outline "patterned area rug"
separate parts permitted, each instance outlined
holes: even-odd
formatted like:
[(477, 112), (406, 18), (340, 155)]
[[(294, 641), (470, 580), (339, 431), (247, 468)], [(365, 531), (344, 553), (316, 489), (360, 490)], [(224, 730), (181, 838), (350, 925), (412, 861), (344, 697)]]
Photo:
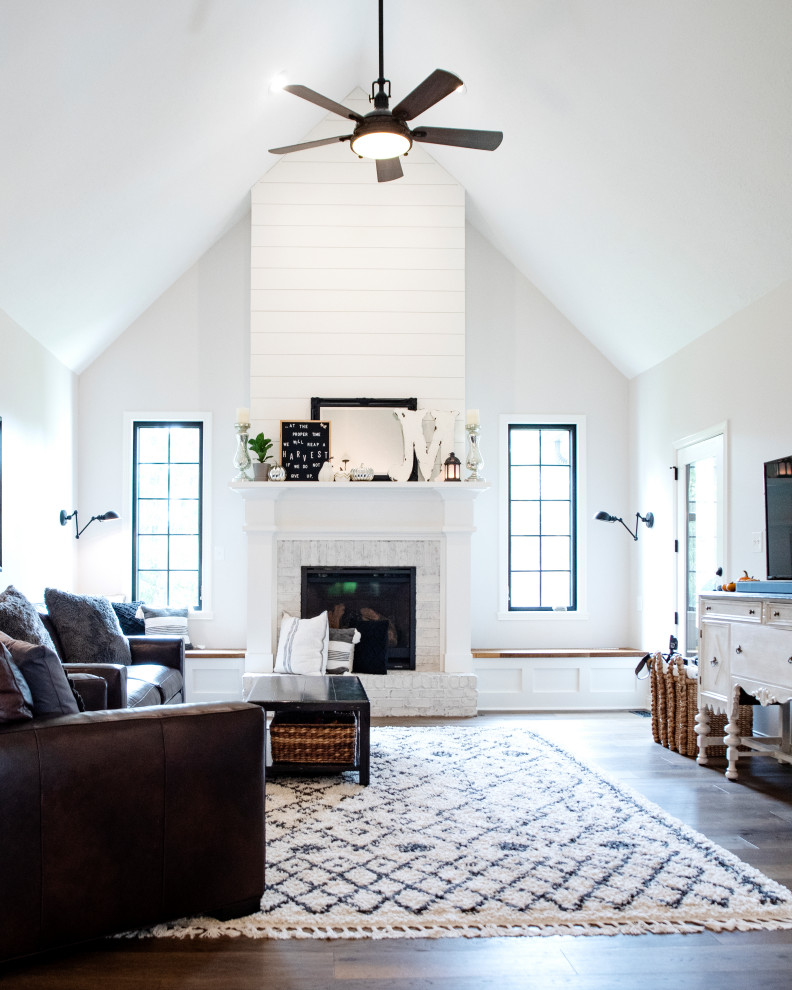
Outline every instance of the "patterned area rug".
[(280, 780), (267, 783), (267, 889), (260, 912), (228, 923), (196, 918), (158, 927), (141, 934), (169, 937), (240, 935), (259, 938), (383, 938), (671, 932), (792, 928), (792, 893), (634, 793), (628, 792), (553, 744), (523, 728), (469, 727), (373, 728), (371, 787), (359, 787), (354, 776)]

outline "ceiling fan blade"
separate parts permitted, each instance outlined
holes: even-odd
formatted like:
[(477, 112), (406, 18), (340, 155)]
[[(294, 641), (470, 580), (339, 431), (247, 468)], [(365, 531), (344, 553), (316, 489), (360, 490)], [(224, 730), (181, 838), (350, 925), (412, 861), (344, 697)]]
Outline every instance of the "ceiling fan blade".
[(340, 136), (316, 140), (278, 148), (268, 149), (269, 153), (281, 155), (323, 146), (339, 142), (351, 140), (352, 134)]
[(400, 178), (404, 175), (398, 156), (390, 159), (380, 159), (376, 160), (376, 164), (377, 178), (378, 182), (385, 182)]
[(411, 132), (412, 139), (417, 142), (456, 146), (481, 150), (494, 150), (501, 144), (503, 137), (502, 132), (452, 128), (424, 127), (418, 127)]
[(441, 69), (437, 69), (422, 82), (392, 110), (393, 116), (401, 120), (410, 120), (416, 117), (463, 85), (462, 80), (452, 73)]
[(363, 118), (360, 114), (302, 85), (288, 85), (284, 87), (285, 91), (302, 98), (336, 114), (343, 117), (360, 122)]

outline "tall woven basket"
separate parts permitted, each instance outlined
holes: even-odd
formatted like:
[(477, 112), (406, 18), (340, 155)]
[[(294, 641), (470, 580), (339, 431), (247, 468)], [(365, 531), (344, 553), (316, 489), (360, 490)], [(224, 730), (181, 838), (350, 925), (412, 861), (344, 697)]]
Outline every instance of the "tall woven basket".
[[(656, 742), (685, 756), (696, 756), (698, 752), (698, 740), (695, 731), (695, 721), (698, 710), (697, 678), (692, 673), (681, 656), (673, 654), (666, 659), (660, 652), (650, 657), (652, 734)], [(749, 705), (740, 705), (738, 712), (738, 735), (749, 737), (752, 733), (753, 708)], [(709, 736), (723, 736), (728, 716), (720, 713), (716, 714), (708, 706)], [(714, 744), (706, 746), (706, 756), (711, 757), (726, 756), (726, 746)]]

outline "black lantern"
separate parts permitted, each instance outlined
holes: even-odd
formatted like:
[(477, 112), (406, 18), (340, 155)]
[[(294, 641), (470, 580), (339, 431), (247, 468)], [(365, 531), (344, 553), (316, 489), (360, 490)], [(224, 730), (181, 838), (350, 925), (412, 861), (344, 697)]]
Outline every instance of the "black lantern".
[(444, 481), (461, 482), (461, 463), (452, 450), (444, 464)]

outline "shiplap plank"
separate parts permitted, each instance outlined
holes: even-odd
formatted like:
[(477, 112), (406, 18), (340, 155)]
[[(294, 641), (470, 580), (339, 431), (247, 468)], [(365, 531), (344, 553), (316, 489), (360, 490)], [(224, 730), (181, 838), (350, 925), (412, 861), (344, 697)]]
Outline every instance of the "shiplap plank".
[[(259, 202), (258, 186), (266, 184), (277, 184), (281, 182), (310, 184), (311, 183), (355, 184), (365, 181), (376, 181), (376, 170), (372, 163), (353, 159), (341, 161), (311, 161), (301, 160), (297, 155), (285, 156), (282, 162), (265, 174), (253, 188), (253, 202)], [(401, 184), (414, 185), (456, 185), (456, 180), (434, 162), (422, 162), (408, 159), (403, 165), (403, 177), (397, 181)]]
[(345, 226), (428, 227), (464, 227), (464, 208), (460, 206), (423, 206), (331, 204), (282, 204), (252, 205), (251, 210), (252, 225), (322, 226), (341, 227)]
[(305, 352), (298, 355), (255, 355), (251, 357), (251, 377), (290, 377), (298, 367), (301, 374), (309, 378), (330, 375), (365, 379), (385, 373), (389, 376), (407, 378), (419, 369), (422, 377), (440, 377), (463, 378), (465, 356), (439, 356), (423, 355), (418, 358), (414, 355), (362, 355), (353, 353), (323, 354), (316, 355)]
[[(396, 183), (377, 184), (374, 162), (356, 159), (346, 144), (338, 143), (283, 157), (252, 190), (251, 259), (251, 409), (256, 422), (266, 423), (273, 436), (280, 417), (307, 417), (310, 395), (431, 396), (436, 408), (462, 409), (464, 403), (465, 317), (464, 250), (465, 190), (421, 148), (417, 146), (403, 162), (404, 177)], [(301, 141), (350, 132), (350, 123), (330, 113)], [(364, 92), (358, 91), (340, 102), (366, 113), (370, 109)]]
[(465, 226), (429, 228), (395, 227), (381, 226), (357, 227), (351, 226), (339, 227), (310, 225), (293, 227), (287, 225), (271, 226), (258, 224), (251, 227), (251, 247), (303, 247), (402, 248), (465, 249)]
[(440, 334), (465, 334), (465, 313), (410, 312), (406, 313), (378, 311), (329, 312), (301, 310), (286, 311), (251, 312), (251, 335), (275, 331), (293, 333), (321, 333), (331, 336), (338, 332), (366, 334), (373, 332), (393, 334), (430, 332)]
[(367, 270), (372, 269), (389, 269), (395, 271), (418, 269), (439, 270), (444, 268), (464, 271), (465, 251), (457, 248), (379, 247), (315, 247), (309, 251), (302, 247), (282, 247), (252, 247), (251, 252), (251, 268), (294, 269), (302, 268), (347, 269)]
[(312, 354), (317, 355), (347, 354), (376, 355), (410, 354), (416, 356), (464, 357), (465, 349), (464, 333), (451, 334), (415, 333), (392, 334), (383, 332), (360, 333), (259, 333), (251, 335), (251, 357), (263, 356)]
[(384, 207), (424, 206), (431, 207), (447, 206), (464, 207), (464, 191), (459, 185), (416, 185), (396, 182), (355, 184), (343, 183), (262, 183), (255, 187), (252, 201), (255, 206), (269, 205), (344, 205)]
[(252, 268), (251, 273), (251, 289), (255, 291), (277, 290), (282, 291), (318, 291), (327, 290), (338, 291), (357, 290), (410, 292), (415, 291), (465, 292), (465, 272), (458, 269), (411, 269), (394, 272), (386, 269), (373, 269), (362, 271), (354, 269), (314, 267), (304, 267), (299, 269), (276, 268)]
[(313, 376), (269, 377), (251, 377), (251, 401), (255, 398), (280, 398), (291, 401), (297, 398), (304, 400), (314, 395), (324, 396), (347, 395), (384, 395), (403, 396), (432, 394), (444, 402), (464, 397), (464, 378), (431, 378), (422, 376), (419, 372), (406, 377), (397, 377), (384, 374), (367, 376), (365, 380), (352, 376)]
[(464, 291), (372, 291), (361, 289), (336, 291), (328, 290), (304, 291), (296, 290), (251, 290), (251, 311), (279, 311), (310, 310), (351, 312), (356, 310), (402, 312), (464, 312)]

